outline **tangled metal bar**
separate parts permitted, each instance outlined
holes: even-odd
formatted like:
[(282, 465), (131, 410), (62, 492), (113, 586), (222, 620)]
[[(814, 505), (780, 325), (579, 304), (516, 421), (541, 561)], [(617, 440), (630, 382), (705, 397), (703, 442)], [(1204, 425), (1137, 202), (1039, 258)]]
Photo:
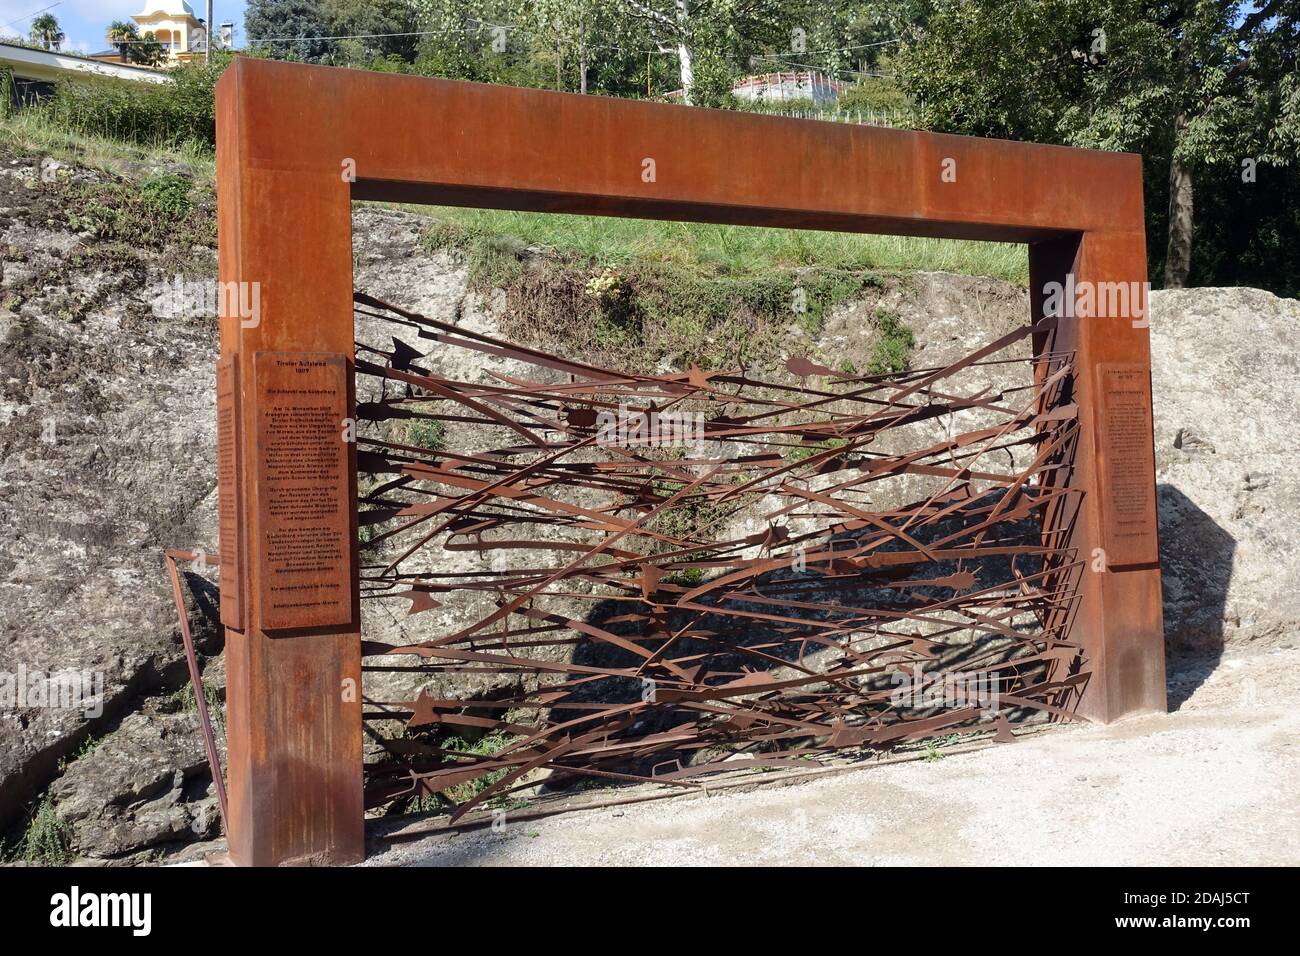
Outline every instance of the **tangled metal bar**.
[[(362, 531), (362, 599), (421, 616), (415, 643), (363, 640), (367, 725), (383, 754), (367, 763), (366, 800), (370, 808), (422, 796), (460, 794), (453, 817), (544, 781), (553, 788), (588, 778), (688, 786), (705, 775), (748, 767), (808, 766), (837, 754), (860, 754), (958, 729), (1009, 732), (1008, 719), (1069, 717), (1088, 674), (1080, 647), (1067, 638), (1081, 563), (1067, 543), (1079, 499), (1069, 480), (1077, 431), (1072, 352), (1054, 352), (1054, 319), (1016, 330), (948, 365), (880, 375), (843, 374), (798, 357), (766, 379), (746, 369), (632, 375), (505, 342), (357, 293), (356, 311), (360, 332), (357, 347), (359, 521)], [(378, 700), (369, 684), (380, 677), (410, 678), (410, 699)], [(432, 371), (454, 353), (478, 381), (455, 381)], [(493, 690), (467, 696), (429, 690), (447, 679)], [(470, 752), (462, 739), (491, 734), (502, 744), (492, 752)], [(442, 442), (410, 441), (412, 422), (441, 429)]]

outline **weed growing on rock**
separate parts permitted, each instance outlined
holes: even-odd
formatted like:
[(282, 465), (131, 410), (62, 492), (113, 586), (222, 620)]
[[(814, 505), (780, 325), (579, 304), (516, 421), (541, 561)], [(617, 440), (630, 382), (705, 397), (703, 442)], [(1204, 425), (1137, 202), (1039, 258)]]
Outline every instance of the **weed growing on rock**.
[(179, 250), (187, 252), (194, 246), (211, 247), (215, 245), (215, 218), (211, 215), (210, 200), (197, 203), (193, 185), (188, 179), (172, 174), (154, 175), (139, 185), (124, 181), (67, 184), (64, 201), (69, 224), (75, 230), (89, 233), (97, 240), (162, 251)]
[(46, 866), (66, 864), (72, 857), (69, 847), (70, 829), (67, 823), (60, 817), (51, 800), (47, 798), (37, 805), (30, 818), (26, 829), (12, 855), (13, 860)]
[(400, 440), (403, 444), (424, 449), (431, 452), (440, 451), (445, 445), (445, 427), (442, 421), (434, 419), (415, 418), (407, 420), (403, 429), (403, 434)]

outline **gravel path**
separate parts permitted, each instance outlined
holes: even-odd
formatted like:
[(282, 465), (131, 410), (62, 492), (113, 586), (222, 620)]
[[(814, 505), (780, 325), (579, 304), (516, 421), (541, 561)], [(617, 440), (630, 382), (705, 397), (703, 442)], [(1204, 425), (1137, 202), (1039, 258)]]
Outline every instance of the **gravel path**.
[(703, 796), (689, 796), (508, 824), (502, 831), (484, 830), (399, 844), (373, 855), (366, 865), (936, 865), (1296, 865), (1300, 854), (1300, 650), (1288, 648), (1252, 653), (1232, 652), (1219, 662), (1185, 662), (1170, 678), (1172, 714), (1135, 718), (1107, 726), (1063, 726), (1024, 740), (930, 762), (914, 762), (857, 770), (804, 783)]

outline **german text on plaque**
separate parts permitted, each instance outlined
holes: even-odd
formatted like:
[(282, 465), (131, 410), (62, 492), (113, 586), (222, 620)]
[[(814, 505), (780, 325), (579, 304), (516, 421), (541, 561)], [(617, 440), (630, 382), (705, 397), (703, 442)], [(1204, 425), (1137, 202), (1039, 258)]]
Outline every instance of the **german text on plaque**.
[(261, 627), (269, 629), (348, 625), (351, 621), (351, 557), (348, 447), (343, 438), (348, 399), (346, 357), (333, 353), (265, 352), (255, 355), (255, 377), (258, 406), (259, 586)]
[(1157, 525), (1155, 501), (1153, 431), (1148, 368), (1144, 365), (1102, 364), (1097, 369), (1100, 401), (1098, 425), (1104, 471), (1102, 512), (1104, 520), (1104, 545), (1109, 565), (1150, 564), (1158, 560)]
[(238, 373), (238, 356), (228, 354), (218, 362), (217, 371), (218, 548), (220, 569), (220, 618), (225, 626), (240, 630), (244, 629), (243, 606), (244, 569), (243, 565), (241, 473)]

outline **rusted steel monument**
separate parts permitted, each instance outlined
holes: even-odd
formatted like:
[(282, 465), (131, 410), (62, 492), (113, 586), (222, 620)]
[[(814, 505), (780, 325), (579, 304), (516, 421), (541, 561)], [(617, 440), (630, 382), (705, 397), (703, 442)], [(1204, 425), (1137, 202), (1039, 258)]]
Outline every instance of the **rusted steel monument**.
[[(678, 785), (721, 766), (764, 765), (894, 742), (980, 721), (976, 708), (895, 714), (888, 679), (906, 666), (960, 667), (995, 681), (1009, 707), (1105, 721), (1166, 707), (1145, 298), (1146, 269), (1140, 157), (241, 59), (218, 85), (219, 279), (260, 287), (257, 319), (222, 318), (218, 384), (221, 616), (226, 630), (230, 849), (238, 864), (347, 863), (362, 858), (364, 809), (404, 795), (439, 792), (487, 769), (501, 772), (457, 814), (524, 783), (530, 772)], [(1023, 328), (958, 361), (892, 374), (858, 375), (800, 359), (765, 377), (722, 356), (707, 370), (640, 375), (500, 342), (353, 290), (351, 201), (375, 200), (1027, 243), (1033, 308)], [(531, 676), (511, 697), (464, 704), (427, 695), (380, 705), (362, 691), (363, 662), (408, 661), (433, 673), (519, 669)], [(492, 609), (473, 624), (405, 648), (362, 641), (361, 601), (401, 597), (410, 613), (431, 613), (472, 593), (492, 595)], [(395, 715), (410, 727), (491, 728), (511, 735), (510, 745), (477, 762), (414, 738), (386, 744), (390, 758), (363, 768), (363, 721)], [(634, 441), (602, 447), (601, 419), (627, 409), (690, 412), (702, 443), (692, 455), (651, 455)], [(426, 417), (484, 431), (436, 453), (383, 439), (365, 424), (395, 416)], [(438, 377), (420, 357), (455, 348), (510, 359), (518, 371), (471, 384)], [(404, 563), (422, 547), (507, 556), (487, 571), (433, 573)], [(906, 504), (873, 505), (874, 482), (903, 475), (935, 483)], [(359, 317), (419, 336), (428, 351), (356, 341)], [(1020, 362), (1025, 386), (966, 385), (962, 377)], [(392, 559), (367, 557), (358, 547), (358, 522), (393, 543)], [(749, 533), (723, 532), (729, 514), (747, 501), (764, 515)], [(895, 437), (934, 425), (924, 443), (903, 448)], [(661, 520), (689, 504), (691, 524)], [(374, 476), (358, 505), (358, 471)]]

